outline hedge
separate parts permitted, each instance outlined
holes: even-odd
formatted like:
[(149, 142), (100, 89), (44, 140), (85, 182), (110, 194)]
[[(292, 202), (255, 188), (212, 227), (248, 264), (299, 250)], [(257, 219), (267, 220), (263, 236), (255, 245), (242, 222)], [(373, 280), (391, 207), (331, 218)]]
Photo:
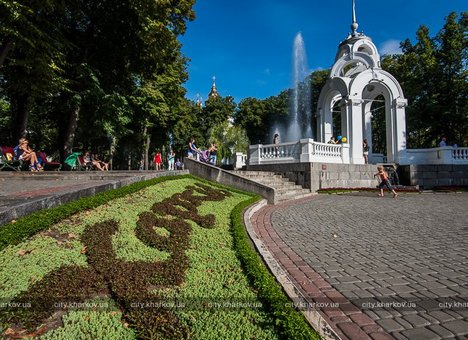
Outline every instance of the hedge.
[(276, 321), (276, 328), (280, 338), (289, 339), (320, 339), (319, 334), (312, 329), (301, 313), (292, 307), (291, 301), (275, 278), (270, 272), (252, 246), (243, 222), (243, 213), (246, 208), (259, 200), (259, 196), (255, 196), (250, 199), (240, 203), (235, 207), (231, 214), (232, 231), (234, 240), (234, 246), (243, 265), (247, 275), (253, 287), (257, 292), (259, 298), (268, 312), (272, 314)]

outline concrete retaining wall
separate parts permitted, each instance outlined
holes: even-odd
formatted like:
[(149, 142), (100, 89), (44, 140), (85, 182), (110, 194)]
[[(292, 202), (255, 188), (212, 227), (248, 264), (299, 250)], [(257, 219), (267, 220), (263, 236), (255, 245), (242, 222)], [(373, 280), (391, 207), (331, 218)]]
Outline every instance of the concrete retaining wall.
[(430, 189), (439, 186), (468, 186), (468, 165), (403, 165), (398, 167), (398, 171), (401, 182), (406, 185), (419, 186), (425, 189)]
[[(0, 226), (21, 217), (42, 209), (50, 208), (79, 199), (80, 198), (94, 195), (101, 192), (126, 186), (133, 183), (147, 180), (158, 177), (176, 175), (188, 174), (188, 171), (167, 171), (163, 172), (147, 171), (134, 171), (84, 172), (43, 172), (39, 173), (21, 172), (0, 172), (0, 185), (8, 182), (10, 191), (5, 189), (6, 185), (0, 186)], [(75, 186), (68, 182), (67, 187), (61, 187), (60, 184), (63, 180), (74, 181)], [(17, 194), (29, 190), (27, 195), (23, 194), (18, 196)], [(50, 185), (51, 181), (55, 184)], [(79, 188), (75, 185), (80, 184)]]
[(190, 174), (212, 181), (216, 182), (242, 190), (258, 194), (267, 199), (269, 204), (275, 204), (275, 190), (269, 187), (245, 178), (230, 172), (205, 163), (201, 163), (193, 159), (185, 158), (184, 161), (185, 169), (189, 170)]
[(300, 185), (312, 191), (316, 191), (323, 188), (336, 188), (374, 187), (377, 183), (373, 176), (377, 172), (376, 165), (333, 164), (325, 163), (289, 163), (286, 164), (251, 165), (247, 166), (247, 170), (258, 171), (269, 171), (279, 173)]

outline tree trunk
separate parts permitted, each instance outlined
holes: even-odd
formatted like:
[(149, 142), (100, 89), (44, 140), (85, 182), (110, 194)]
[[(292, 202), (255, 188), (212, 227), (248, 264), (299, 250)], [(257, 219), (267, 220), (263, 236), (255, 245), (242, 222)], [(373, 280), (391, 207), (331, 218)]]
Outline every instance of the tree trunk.
[(7, 56), (13, 45), (13, 41), (10, 39), (8, 39), (5, 43), (0, 46), (0, 66), (2, 66), (5, 61)]
[(14, 134), (13, 138), (14, 138), (16, 143), (20, 138), (27, 136), (27, 128), (29, 115), (28, 108), (28, 99), (29, 99), (27, 95), (20, 95), (16, 100), (16, 108), (15, 117), (14, 130)]
[(76, 131), (78, 123), (81, 106), (78, 102), (75, 107), (75, 109), (70, 112), (67, 126), (65, 132), (63, 141), (64, 141), (62, 153), (63, 153), (63, 158), (67, 154), (71, 153), (73, 148)]
[(131, 170), (131, 168), (132, 154), (131, 152), (128, 154), (127, 165), (128, 170)]
[(150, 136), (148, 133), (148, 128), (146, 124), (143, 130), (144, 149), (144, 169), (147, 170), (149, 169), (149, 154), (150, 140)]
[(111, 138), (110, 145), (110, 149), (109, 166), (109, 170), (113, 170), (113, 155), (115, 151), (116, 142), (118, 141), (116, 139), (113, 135)]

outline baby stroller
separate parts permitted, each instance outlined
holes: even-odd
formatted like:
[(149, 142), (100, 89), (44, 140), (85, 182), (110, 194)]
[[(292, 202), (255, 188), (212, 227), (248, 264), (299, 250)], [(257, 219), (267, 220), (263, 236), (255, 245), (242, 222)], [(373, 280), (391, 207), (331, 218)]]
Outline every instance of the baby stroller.
[(207, 150), (203, 151), (200, 151), (199, 154), (199, 160), (202, 162), (209, 164), (211, 164), (210, 159), (210, 152)]

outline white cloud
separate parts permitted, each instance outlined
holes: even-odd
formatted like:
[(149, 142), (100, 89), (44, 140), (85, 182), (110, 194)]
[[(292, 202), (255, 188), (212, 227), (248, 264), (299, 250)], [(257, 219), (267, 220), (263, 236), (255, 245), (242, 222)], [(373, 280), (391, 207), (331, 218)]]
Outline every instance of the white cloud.
[(400, 47), (400, 41), (398, 40), (387, 40), (380, 45), (379, 51), (380, 55), (402, 54), (402, 51)]

